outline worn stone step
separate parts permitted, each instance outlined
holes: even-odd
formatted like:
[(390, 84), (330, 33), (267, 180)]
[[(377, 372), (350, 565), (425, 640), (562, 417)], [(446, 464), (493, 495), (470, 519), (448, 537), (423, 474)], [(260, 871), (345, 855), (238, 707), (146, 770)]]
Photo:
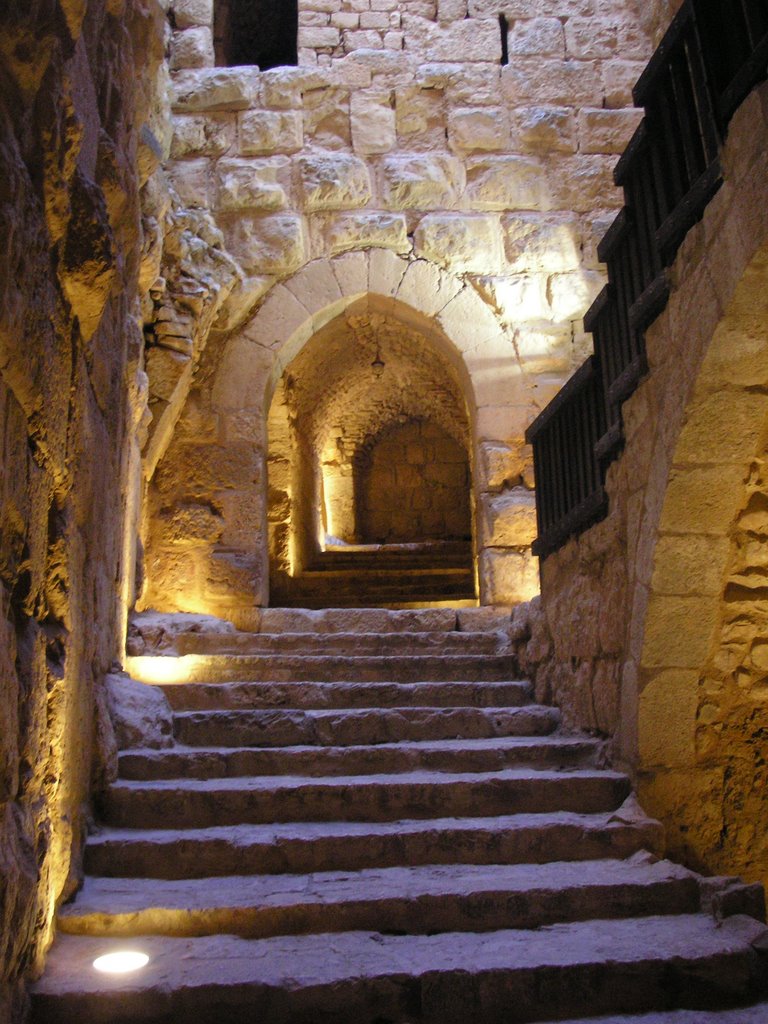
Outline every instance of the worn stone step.
[(379, 599), (375, 593), (366, 595), (365, 602), (354, 595), (340, 599), (336, 597), (334, 590), (330, 588), (314, 597), (300, 594), (286, 595), (284, 599), (284, 606), (318, 611), (330, 608), (353, 611), (364, 609), (371, 610), (404, 611), (447, 609), (456, 611), (467, 610), (476, 610), (479, 606), (473, 587), (469, 586), (457, 595), (442, 595), (432, 592), (414, 595), (409, 598), (395, 598), (390, 596)]
[(331, 654), (388, 656), (394, 654), (436, 654), (441, 656), (451, 654), (465, 654), (478, 655), (508, 653), (508, 640), (502, 633), (493, 631), (473, 632), (362, 633), (348, 632), (322, 633), (309, 635), (303, 632), (287, 633), (216, 633), (192, 632), (180, 634), (175, 645), (179, 654), (266, 654), (280, 655), (294, 653), (313, 655)]
[(75, 900), (59, 911), (59, 929), (70, 934), (129, 936), (139, 934), (208, 935), (220, 932), (255, 938), (326, 931), (331, 920), (335, 931), (367, 930), (409, 934), (445, 931), (485, 931), (509, 928), (534, 928), (565, 921), (698, 912), (700, 906), (698, 878), (683, 868), (642, 855), (629, 861), (552, 862), (542, 865), (453, 865), (372, 869), (355, 872), (317, 872), (307, 875), (263, 875), (169, 881), (140, 878), (123, 879), (87, 877)]
[(491, 1024), (540, 1021), (545, 990), (547, 1016), (558, 1018), (580, 1014), (630, 1012), (678, 1006), (713, 1009), (759, 991), (758, 979), (765, 966), (752, 944), (764, 936), (765, 928), (750, 918), (734, 917), (717, 923), (708, 916), (700, 914), (558, 924), (535, 930), (513, 929), (480, 933), (392, 936), (367, 931), (245, 939), (229, 935), (189, 938), (146, 936), (133, 940), (151, 957), (148, 966), (128, 979), (107, 982), (90, 967), (93, 958), (125, 941), (86, 936), (60, 936), (53, 947), (44, 977), (32, 988), (32, 1024), (126, 1024), (137, 1020), (251, 1023), (256, 1019), (294, 1024), (329, 1022), (336, 1024), (372, 1024), (376, 1021), (416, 1021), (426, 1024), (465, 1024), (469, 1018)]
[(376, 708), (417, 706), (444, 707), (458, 706), (495, 707), (520, 706), (531, 699), (531, 685), (520, 681), (498, 682), (478, 682), (458, 681), (406, 683), (380, 682), (373, 683), (300, 681), (291, 683), (264, 682), (167, 684), (162, 687), (172, 707), (177, 711), (194, 710), (279, 708), (283, 707), (316, 709), (331, 708)]
[(567, 772), (543, 769), (506, 769), (501, 772), (456, 774), (424, 771), (387, 775), (339, 776), (328, 778), (300, 777), (257, 777), (209, 780), (118, 781), (110, 787), (103, 805), (107, 823), (120, 827), (161, 828), (173, 825), (191, 827), (295, 821), (390, 821), (400, 818), (425, 818), (438, 815), (492, 815), (565, 810), (591, 814), (616, 808), (628, 796), (629, 784), (624, 774), (581, 767)]
[(311, 775), (398, 773), (421, 769), (456, 772), (494, 771), (521, 764), (555, 767), (592, 764), (599, 746), (597, 741), (582, 737), (544, 736), (540, 737), (504, 737), (476, 740), (445, 740), (342, 747), (299, 746), (279, 748), (179, 748), (159, 750), (137, 749), (120, 752), (119, 773), (122, 778), (138, 780), (181, 778), (216, 778), (252, 775)]
[(85, 869), (89, 874), (113, 877), (186, 878), (243, 873), (304, 873), (319, 869), (352, 871), (366, 868), (434, 864), (542, 863), (553, 860), (583, 861), (598, 858), (625, 858), (645, 849), (661, 853), (664, 839), (660, 823), (623, 808), (616, 813), (582, 814), (571, 812), (517, 814), (483, 817), (417, 819), (382, 822), (304, 822), (200, 828), (184, 827), (153, 830), (105, 828), (90, 837), (84, 852)]
[(517, 678), (513, 657), (503, 655), (403, 655), (387, 656), (309, 655), (289, 654), (278, 657), (265, 655), (186, 655), (181, 657), (161, 656), (135, 656), (126, 658), (126, 669), (133, 678), (149, 683), (173, 682), (262, 681), (286, 682), (297, 681), (339, 681), (378, 682), (383, 678), (394, 682), (438, 681), (508, 681)]
[(285, 746), (301, 744), (339, 746), (457, 738), (486, 738), (496, 736), (548, 734), (557, 727), (559, 720), (557, 709), (534, 704), (515, 708), (433, 707), (334, 709), (327, 710), (292, 709), (223, 710), (178, 712), (174, 714), (174, 733), (179, 742), (193, 746)]
[(768, 1024), (768, 1001), (752, 1005), (726, 1009), (666, 1010), (637, 1014), (626, 1014), (595, 1017), (545, 1022), (545, 1024)]

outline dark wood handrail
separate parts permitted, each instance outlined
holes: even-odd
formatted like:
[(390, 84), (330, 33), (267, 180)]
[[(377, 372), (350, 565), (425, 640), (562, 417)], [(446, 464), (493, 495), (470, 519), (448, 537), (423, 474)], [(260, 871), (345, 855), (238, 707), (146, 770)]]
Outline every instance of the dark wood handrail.
[(636, 105), (644, 107), (644, 117), (615, 168), (614, 181), (624, 190), (625, 204), (599, 245), (598, 256), (607, 265), (608, 283), (585, 316), (585, 329), (593, 335), (594, 355), (580, 368), (530, 426), (525, 439), (533, 445), (537, 493), (538, 537), (533, 550), (543, 558), (608, 512), (603, 484), (608, 463), (619, 454), (623, 443), (622, 405), (647, 371), (644, 332), (666, 306), (669, 294), (668, 271), (684, 238), (722, 184), (720, 153), (731, 116), (754, 86), (768, 77), (768, 0), (685, 0), (633, 91)]

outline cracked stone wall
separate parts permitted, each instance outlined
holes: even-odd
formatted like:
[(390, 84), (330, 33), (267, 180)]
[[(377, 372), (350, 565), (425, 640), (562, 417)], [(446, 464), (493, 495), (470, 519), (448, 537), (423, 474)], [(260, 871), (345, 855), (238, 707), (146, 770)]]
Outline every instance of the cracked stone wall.
[(105, 711), (104, 674), (122, 651), (123, 598), (130, 585), (131, 568), (125, 557), (132, 433), (142, 405), (142, 339), (138, 284), (142, 240), (139, 189), (153, 162), (142, 129), (151, 114), (153, 70), (162, 59), (162, 12), (147, 0), (118, 0), (100, 5), (59, 0), (9, 1), (0, 10), (0, 447), (3, 470), (0, 486), (0, 993), (0, 1020), (19, 1021), (24, 1009), (23, 981), (41, 969), (57, 903), (71, 893), (77, 880), (91, 792), (110, 770), (111, 728)]
[[(439, 319), (453, 362), (461, 364), (462, 386), (470, 415), (470, 459), (473, 469), (482, 601), (494, 603), (530, 596), (536, 573), (529, 553), (532, 474), (523, 430), (589, 350), (581, 318), (605, 280), (595, 247), (622, 198), (610, 179), (613, 166), (639, 119), (629, 95), (670, 12), (669, 5), (620, 0), (538, 0), (536, 4), (414, 0), (301, 0), (297, 68), (214, 67), (212, 2), (174, 0), (169, 11), (172, 132), (166, 176), (177, 205), (189, 218), (209, 216), (215, 251), (233, 261), (233, 277), (217, 304), (205, 370), (196, 343), (188, 353), (187, 375), (171, 400), (157, 394), (150, 402), (185, 432), (197, 416), (201, 439), (222, 438), (223, 420), (212, 408), (201, 381), (221, 394), (228, 386), (217, 371), (246, 373), (253, 386), (268, 392), (304, 343), (342, 308), (368, 294), (396, 297), (417, 314)], [(185, 486), (186, 467), (170, 428), (144, 473), (150, 485), (146, 531), (148, 584), (142, 602), (165, 608), (211, 606), (210, 582), (175, 547), (158, 544), (152, 517), (163, 504), (158, 489), (187, 505), (212, 505), (203, 482)], [(255, 524), (264, 522), (267, 399), (257, 411), (245, 395), (238, 410), (230, 386), (225, 417), (241, 416), (234, 431), (261, 479), (260, 507), (249, 512)], [(219, 523), (205, 539), (207, 565), (224, 560), (257, 591), (250, 604), (267, 599), (258, 545), (225, 542)], [(217, 470), (213, 490), (239, 506), (244, 480)], [(508, 64), (502, 65), (501, 13), (508, 19)], [(155, 357), (179, 373), (177, 354)], [(196, 373), (188, 410), (179, 411)]]
[(541, 599), (518, 610), (513, 628), (522, 663), (535, 678), (538, 696), (561, 705), (567, 724), (610, 736), (615, 759), (634, 771), (643, 807), (666, 823), (670, 853), (707, 872), (737, 874), (765, 882), (768, 878), (765, 758), (768, 733), (765, 538), (768, 534), (765, 463), (768, 432), (768, 195), (768, 86), (762, 85), (746, 100), (732, 121), (723, 155), (724, 184), (682, 246), (672, 270), (670, 304), (646, 335), (650, 373), (623, 407), (626, 449), (608, 472), (609, 516), (544, 561)]

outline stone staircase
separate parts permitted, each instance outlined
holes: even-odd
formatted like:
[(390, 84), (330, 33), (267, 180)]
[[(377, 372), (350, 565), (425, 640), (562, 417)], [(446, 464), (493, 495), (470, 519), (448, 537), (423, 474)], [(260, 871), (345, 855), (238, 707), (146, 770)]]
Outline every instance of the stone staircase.
[[(419, 611), (265, 611), (259, 633), (155, 632), (154, 644), (133, 643), (129, 668), (143, 679), (179, 677), (161, 686), (173, 709), (174, 744), (162, 749), (126, 748), (85, 854), (86, 882), (74, 901), (62, 909), (46, 973), (33, 989), (33, 1024), (241, 1024), (449, 1024), (603, 1020), (631, 1024), (767, 1024), (766, 956), (766, 928), (743, 911), (760, 910), (759, 893), (732, 880), (706, 880), (660, 858), (661, 826), (643, 815), (623, 774), (599, 767), (599, 743), (559, 731), (557, 710), (532, 703), (528, 684), (516, 680), (500, 618), (485, 609)], [(91, 966), (95, 956), (124, 947), (148, 953), (148, 967), (125, 977), (100, 976)]]
[(396, 608), (433, 607), (438, 603), (476, 605), (474, 571), (471, 544), (467, 542), (425, 542), (409, 544), (351, 545), (331, 547), (319, 553), (311, 564), (291, 581), (291, 591), (285, 603), (307, 608), (381, 607)]

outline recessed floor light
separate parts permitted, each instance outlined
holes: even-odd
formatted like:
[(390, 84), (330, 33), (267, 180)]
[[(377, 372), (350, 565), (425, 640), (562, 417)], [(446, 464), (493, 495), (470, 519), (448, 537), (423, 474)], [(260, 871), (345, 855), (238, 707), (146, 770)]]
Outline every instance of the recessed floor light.
[(93, 960), (93, 967), (100, 972), (120, 974), (132, 972), (145, 966), (150, 961), (147, 954), (137, 951), (129, 951), (125, 950), (103, 955)]

